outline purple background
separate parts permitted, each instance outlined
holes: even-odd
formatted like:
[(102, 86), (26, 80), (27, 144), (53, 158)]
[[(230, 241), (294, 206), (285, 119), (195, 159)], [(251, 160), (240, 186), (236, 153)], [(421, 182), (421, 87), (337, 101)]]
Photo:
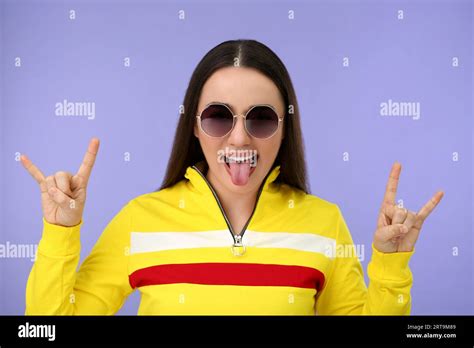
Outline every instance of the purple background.
[[(283, 60), (293, 80), (300, 106), (312, 193), (339, 205), (356, 243), (365, 245), (364, 271), (370, 259), (370, 245), (390, 166), (397, 159), (403, 166), (398, 195), (408, 209), (417, 211), (440, 188), (446, 193), (441, 203), (425, 223), (410, 264), (414, 275), (412, 314), (473, 314), (472, 164), (473, 160), (472, 126), (473, 110), (472, 30), (473, 6), (471, 1), (294, 1), (290, 2), (246, 1), (182, 1), (176, 2), (126, 1), (1, 1), (1, 42), (0, 243), (32, 244), (40, 241), (42, 227), (39, 187), (15, 158), (15, 153), (26, 153), (47, 176), (61, 170), (76, 172), (91, 136), (101, 138), (101, 148), (90, 182), (82, 232), (81, 263), (107, 224), (129, 199), (158, 188), (163, 178), (178, 117), (178, 109), (193, 70), (204, 54), (217, 44), (230, 39), (251, 38), (266, 44)], [(0, 314), (23, 314), (25, 307), (25, 286), (32, 264), (29, 258), (0, 258)], [(96, 102), (96, 119), (55, 116), (55, 104), (63, 100)], [(421, 118), (417, 121), (407, 117), (381, 117), (379, 104), (389, 100), (421, 103)], [(137, 314), (139, 292), (134, 292), (119, 314)], [(123, 57), (131, 57), (131, 68), (123, 67)], [(185, 21), (177, 19), (180, 8), (186, 11)], [(343, 67), (342, 58), (350, 57), (350, 67)], [(295, 10), (295, 20), (288, 20), (288, 10)], [(14, 67), (15, 57), (21, 57), (22, 67)], [(452, 67), (452, 57), (459, 57), (459, 67)], [(69, 20), (70, 9), (76, 10), (76, 20)], [(404, 10), (404, 20), (397, 19), (398, 9)], [(131, 162), (124, 161), (124, 152), (131, 153)], [(349, 152), (351, 161), (343, 161), (343, 152)], [(459, 152), (459, 161), (452, 161), (452, 152)], [(459, 256), (453, 256), (453, 247), (459, 248)]]

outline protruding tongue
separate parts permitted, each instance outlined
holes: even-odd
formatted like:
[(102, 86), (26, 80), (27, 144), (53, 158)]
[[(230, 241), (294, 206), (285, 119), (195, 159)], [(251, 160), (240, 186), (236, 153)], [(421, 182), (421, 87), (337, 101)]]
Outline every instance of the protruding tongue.
[(245, 163), (229, 163), (230, 170), (231, 174), (231, 179), (234, 185), (246, 185), (249, 179), (250, 171), (250, 167), (251, 163), (247, 162)]

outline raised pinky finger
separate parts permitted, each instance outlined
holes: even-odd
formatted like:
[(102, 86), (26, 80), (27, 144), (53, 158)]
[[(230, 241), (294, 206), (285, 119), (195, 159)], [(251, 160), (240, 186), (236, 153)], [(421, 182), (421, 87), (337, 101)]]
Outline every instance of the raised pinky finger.
[(438, 204), (441, 200), (444, 195), (444, 191), (438, 191), (419, 211), (417, 215), (420, 217), (423, 222), (430, 214)]

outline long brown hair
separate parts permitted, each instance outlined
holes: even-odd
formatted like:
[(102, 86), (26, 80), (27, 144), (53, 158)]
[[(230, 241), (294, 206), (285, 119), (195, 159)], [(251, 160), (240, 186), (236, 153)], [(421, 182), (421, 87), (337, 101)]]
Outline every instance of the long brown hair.
[(172, 150), (163, 182), (159, 190), (170, 187), (183, 180), (187, 167), (205, 159), (199, 141), (194, 135), (193, 131), (198, 102), (203, 86), (208, 78), (218, 69), (235, 65), (237, 59), (239, 66), (248, 67), (256, 69), (272, 80), (279, 90), (285, 103), (284, 130), (284, 136), (273, 167), (280, 165), (280, 173), (276, 181), (290, 185), (309, 194), (309, 186), (307, 182), (303, 140), (301, 131), (298, 105), (296, 95), (288, 72), (283, 63), (275, 53), (265, 45), (255, 40), (242, 40), (225, 41), (213, 48), (204, 56), (195, 69), (191, 77), (183, 102), (184, 112), (180, 114)]

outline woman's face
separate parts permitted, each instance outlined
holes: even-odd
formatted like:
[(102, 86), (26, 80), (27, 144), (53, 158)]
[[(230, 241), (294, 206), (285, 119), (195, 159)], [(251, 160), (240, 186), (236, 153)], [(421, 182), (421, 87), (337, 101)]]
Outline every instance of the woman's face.
[[(194, 134), (198, 138), (209, 167), (207, 178), (213, 185), (237, 193), (249, 193), (257, 191), (269, 171), (278, 153), (283, 135), (283, 122), (280, 122), (277, 132), (269, 138), (265, 139), (255, 138), (248, 134), (245, 128), (243, 117), (239, 116), (232, 131), (223, 137), (217, 138), (206, 135), (199, 126), (196, 118)], [(231, 108), (234, 114), (244, 115), (249, 108), (256, 104), (269, 104), (275, 109), (280, 119), (285, 113), (284, 102), (280, 93), (273, 81), (255, 69), (244, 67), (227, 67), (218, 70), (207, 80), (203, 87), (198, 106), (197, 114), (201, 114), (207, 104), (213, 102), (220, 102), (228, 104)], [(227, 164), (222, 154), (228, 154), (231, 158), (235, 156), (246, 163), (233, 163)], [(257, 155), (256, 159), (244, 160), (255, 154)]]

